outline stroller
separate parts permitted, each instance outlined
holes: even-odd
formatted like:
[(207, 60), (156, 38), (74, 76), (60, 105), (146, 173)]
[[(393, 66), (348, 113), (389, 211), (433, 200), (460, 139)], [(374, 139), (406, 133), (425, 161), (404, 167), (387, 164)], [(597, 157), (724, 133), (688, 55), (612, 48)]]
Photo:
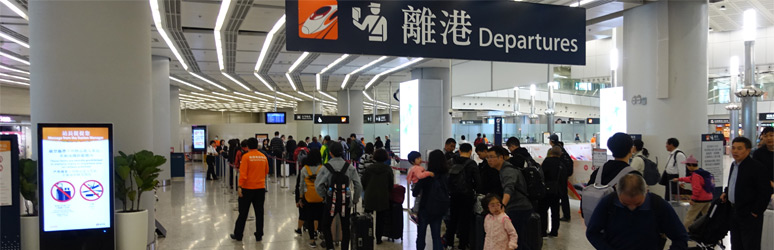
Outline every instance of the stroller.
[(688, 228), (689, 236), (690, 238), (698, 243), (697, 247), (691, 248), (689, 249), (700, 250), (713, 250), (716, 246), (720, 246), (721, 249), (725, 249), (722, 243), (723, 238), (725, 238), (730, 229), (730, 221), (732, 209), (729, 203), (723, 203), (720, 199), (716, 199), (712, 203), (707, 214), (703, 215), (698, 219)]

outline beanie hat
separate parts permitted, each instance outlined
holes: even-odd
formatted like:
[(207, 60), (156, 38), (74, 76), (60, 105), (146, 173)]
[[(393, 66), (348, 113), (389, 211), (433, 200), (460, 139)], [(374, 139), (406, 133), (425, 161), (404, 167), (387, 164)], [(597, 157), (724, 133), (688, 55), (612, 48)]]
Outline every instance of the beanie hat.
[(633, 145), (633, 141), (629, 135), (625, 133), (619, 133), (621, 132), (615, 134), (609, 138), (607, 144), (608, 148), (612, 153), (614, 158), (622, 158), (628, 155), (631, 151)]

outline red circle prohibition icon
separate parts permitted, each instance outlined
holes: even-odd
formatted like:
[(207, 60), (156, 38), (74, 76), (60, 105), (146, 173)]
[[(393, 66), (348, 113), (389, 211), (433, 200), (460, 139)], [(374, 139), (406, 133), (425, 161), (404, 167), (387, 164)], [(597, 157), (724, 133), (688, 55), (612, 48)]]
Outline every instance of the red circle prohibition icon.
[(74, 196), (74, 191), (75, 189), (73, 184), (67, 181), (59, 181), (53, 185), (50, 192), (51, 196), (55, 201), (62, 202), (67, 202), (71, 200)]
[(104, 192), (104, 186), (99, 182), (95, 180), (90, 180), (83, 183), (80, 188), (80, 194), (82, 198), (88, 201), (95, 201), (102, 197), (102, 196)]

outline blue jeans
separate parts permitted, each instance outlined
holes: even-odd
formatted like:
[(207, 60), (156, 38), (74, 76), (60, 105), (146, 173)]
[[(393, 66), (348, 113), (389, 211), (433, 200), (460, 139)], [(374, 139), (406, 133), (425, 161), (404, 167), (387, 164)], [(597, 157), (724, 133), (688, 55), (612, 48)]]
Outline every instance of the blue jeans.
[(424, 250), (426, 245), (425, 238), (426, 240), (426, 232), (428, 224), (430, 227), (432, 238), (433, 250), (443, 250), (444, 247), (442, 241), (440, 233), (440, 229), (442, 220), (442, 217), (440, 217), (430, 220), (423, 216), (419, 216), (417, 228), (417, 238), (416, 242), (417, 250)]
[(506, 211), (506, 214), (509, 216), (518, 236), (518, 246), (517, 250), (530, 250), (530, 246), (528, 246), (527, 236), (530, 234), (536, 234), (540, 235), (540, 232), (527, 232), (529, 219), (534, 210), (530, 209), (528, 210), (516, 210)]

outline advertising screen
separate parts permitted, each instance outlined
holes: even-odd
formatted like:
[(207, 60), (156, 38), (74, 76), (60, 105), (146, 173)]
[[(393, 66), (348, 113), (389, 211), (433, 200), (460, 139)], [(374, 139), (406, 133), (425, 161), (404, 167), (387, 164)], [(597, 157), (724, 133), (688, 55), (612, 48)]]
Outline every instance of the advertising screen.
[(411, 151), (419, 151), (419, 100), (418, 96), (419, 88), (417, 79), (412, 81), (404, 82), (400, 84), (400, 139), (401, 137), (400, 150), (401, 158), (406, 159)]
[(285, 124), (286, 122), (286, 113), (284, 112), (268, 112), (266, 113), (265, 114), (266, 122), (264, 123), (269, 124)]
[(626, 101), (623, 100), (623, 91), (622, 87), (616, 87), (612, 88), (607, 88), (600, 90), (600, 130), (599, 144), (601, 148), (607, 148), (607, 139), (618, 132), (626, 133), (627, 124), (626, 122), (627, 118), (626, 113)]
[(192, 134), (193, 150), (196, 151), (201, 151), (205, 150), (207, 146), (206, 137), (206, 127), (200, 126), (195, 126), (193, 127), (192, 128)]
[(76, 125), (64, 127), (39, 124), (39, 131), (40, 149), (39, 153), (40, 167), (40, 188), (42, 231), (47, 232), (111, 228), (113, 209), (112, 186), (112, 160), (111, 125), (80, 126)]

